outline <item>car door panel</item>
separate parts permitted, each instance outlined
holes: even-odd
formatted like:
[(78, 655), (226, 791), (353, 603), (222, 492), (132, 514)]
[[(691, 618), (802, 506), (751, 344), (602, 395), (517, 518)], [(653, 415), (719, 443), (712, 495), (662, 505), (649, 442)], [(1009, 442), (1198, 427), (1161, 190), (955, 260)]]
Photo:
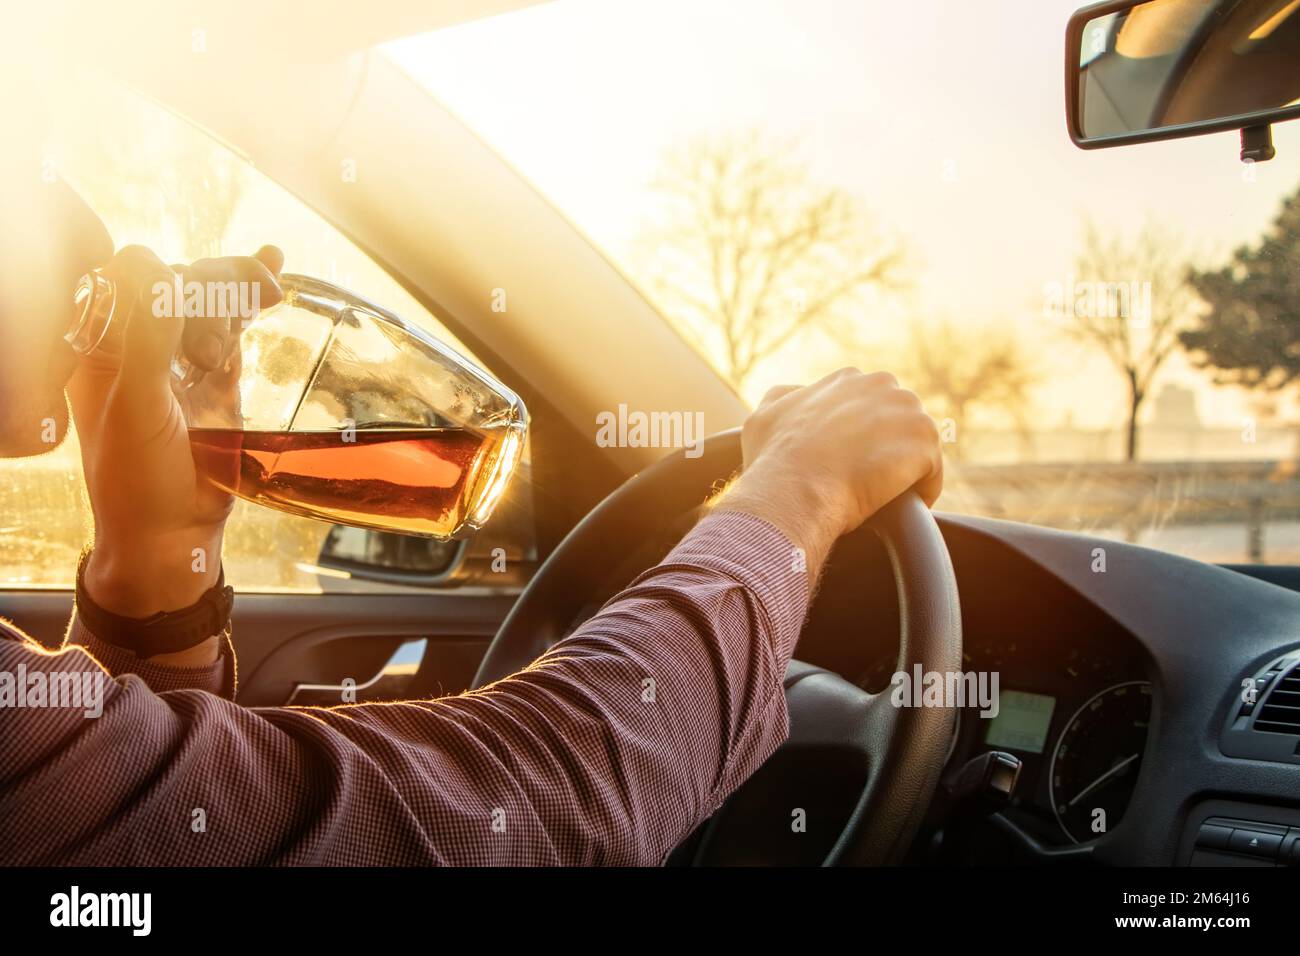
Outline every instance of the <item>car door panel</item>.
[[(455, 693), (467, 687), (490, 639), (514, 601), (513, 593), (493, 594), (474, 588), (471, 593), (279, 594), (245, 593), (238, 596), (233, 621), (233, 637), (239, 664), (238, 701), (249, 706), (280, 705), (295, 699), (295, 691), (302, 685), (341, 685), (348, 679), (361, 688), (379, 674), (398, 647), (414, 638), (426, 641), (422, 660), (416, 669), (421, 684), (433, 693)], [(47, 647), (58, 647), (71, 612), (72, 594), (66, 591), (11, 591), (0, 594), (0, 615), (12, 620)]]

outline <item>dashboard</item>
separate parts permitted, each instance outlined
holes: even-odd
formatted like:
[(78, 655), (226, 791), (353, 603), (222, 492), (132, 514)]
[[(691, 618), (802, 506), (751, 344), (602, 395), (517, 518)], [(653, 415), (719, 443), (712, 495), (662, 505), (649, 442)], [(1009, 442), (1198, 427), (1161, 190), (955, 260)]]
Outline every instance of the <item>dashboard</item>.
[[(977, 700), (964, 700), (935, 798), (912, 846), (909, 862), (1140, 865), (1193, 864), (1278, 866), (1300, 864), (1300, 717), (1292, 729), (1276, 725), (1300, 706), (1300, 592), (1257, 577), (1134, 545), (994, 519), (940, 513), (937, 518), (956, 572), (963, 624), (963, 670), (997, 680), (997, 714)], [(864, 528), (838, 541), (812, 602), (795, 657), (873, 692), (888, 691), (899, 660), (898, 598), (887, 556), (872, 532)], [(775, 755), (723, 811), (740, 824), (726, 862), (806, 864), (822, 860), (838, 829), (789, 840), (768, 824), (797, 805), (835, 820), (847, 820), (861, 789), (861, 777), (832, 753), (810, 754), (796, 750)], [(1021, 767), (1011, 798), (988, 814), (961, 814), (944, 790), (966, 764), (993, 751), (1012, 755)], [(1212, 845), (1240, 830), (1246, 847), (1265, 846), (1265, 856)], [(1241, 699), (1243, 682), (1260, 690), (1258, 716)]]
[[(995, 716), (970, 699), (962, 703), (944, 780), (980, 755), (999, 750), (1018, 759), (1021, 771), (1009, 802), (973, 827), (961, 859), (944, 858), (934, 846), (953, 825), (953, 808), (943, 802), (943, 783), (912, 853), (916, 862), (1046, 862), (1052, 858), (1121, 865), (1165, 865), (1192, 860), (1196, 829), (1221, 799), (1232, 799), (1232, 816), (1278, 824), (1300, 804), (1300, 736), (1262, 735), (1276, 752), (1297, 756), (1247, 760), (1225, 742), (1225, 725), (1261, 737), (1238, 716), (1243, 678), (1270, 672), (1270, 661), (1300, 645), (1300, 594), (1234, 571), (1131, 545), (993, 519), (940, 514), (939, 523), (952, 557), (962, 606), (964, 670), (997, 678), (1000, 705)], [(897, 599), (887, 557), (869, 530), (842, 538), (828, 565), (797, 651), (797, 658), (833, 671), (873, 692), (888, 691), (899, 660)], [(1283, 865), (1277, 861), (1224, 856), (1216, 864)], [(1095, 559), (1099, 548), (1107, 553), (1103, 571)]]
[[(962, 605), (963, 629), (963, 670), (983, 681), (983, 693), (969, 693), (960, 710), (945, 773), (953, 774), (972, 759), (993, 750), (1010, 754), (1020, 762), (1020, 774), (1009, 803), (998, 812), (1032, 840), (1049, 848), (1089, 844), (1115, 828), (1124, 818), (1140, 774), (1148, 740), (1154, 688), (1152, 661), (1140, 642), (1082, 596), (1029, 561), (1004, 552), (997, 563), (989, 563), (990, 543), (970, 541), (966, 549), (949, 533)], [(897, 603), (884, 553), (868, 530), (843, 538), (830, 560), (797, 652), (800, 659), (840, 673), (870, 693), (889, 693), (898, 668)]]

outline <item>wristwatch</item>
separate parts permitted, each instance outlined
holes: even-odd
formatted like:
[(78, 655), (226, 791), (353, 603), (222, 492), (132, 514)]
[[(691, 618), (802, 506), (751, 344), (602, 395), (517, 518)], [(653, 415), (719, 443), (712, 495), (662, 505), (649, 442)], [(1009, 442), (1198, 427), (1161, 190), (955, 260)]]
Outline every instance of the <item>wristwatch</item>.
[(75, 597), (77, 614), (89, 632), (105, 642), (131, 651), (142, 658), (186, 650), (215, 635), (223, 633), (229, 627), (234, 597), (234, 589), (224, 584), (224, 567), (219, 572), (218, 581), (193, 604), (183, 609), (155, 614), (147, 618), (132, 618), (114, 614), (98, 606), (90, 597), (85, 586), (84, 575), (89, 551), (78, 566)]

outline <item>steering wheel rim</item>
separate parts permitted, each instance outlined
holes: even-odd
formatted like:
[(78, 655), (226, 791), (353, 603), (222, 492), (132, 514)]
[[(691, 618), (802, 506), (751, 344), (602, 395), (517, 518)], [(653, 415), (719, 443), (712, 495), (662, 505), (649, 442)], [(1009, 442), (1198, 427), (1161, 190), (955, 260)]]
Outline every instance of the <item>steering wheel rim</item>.
[[(788, 747), (819, 740), (829, 730), (838, 746), (848, 746), (865, 761), (866, 785), (823, 865), (870, 865), (896, 863), (903, 857), (929, 804), (947, 755), (956, 713), (951, 707), (894, 707), (888, 693), (870, 694), (831, 672), (793, 661), (784, 681), (792, 731)], [(592, 569), (614, 569), (628, 542), (660, 528), (668, 516), (676, 517), (701, 505), (717, 482), (739, 471), (742, 460), (739, 428), (708, 437), (694, 458), (678, 450), (627, 481), (603, 500), (576, 525), (536, 572), (494, 637), (473, 680), (475, 689), (519, 671), (560, 639), (588, 602), (592, 590), (611, 582), (591, 582)], [(914, 492), (907, 492), (879, 511), (868, 523), (885, 546), (898, 594), (900, 629), (899, 671), (911, 675), (918, 664), (924, 673), (961, 670), (961, 617), (956, 581), (947, 548), (934, 518)]]

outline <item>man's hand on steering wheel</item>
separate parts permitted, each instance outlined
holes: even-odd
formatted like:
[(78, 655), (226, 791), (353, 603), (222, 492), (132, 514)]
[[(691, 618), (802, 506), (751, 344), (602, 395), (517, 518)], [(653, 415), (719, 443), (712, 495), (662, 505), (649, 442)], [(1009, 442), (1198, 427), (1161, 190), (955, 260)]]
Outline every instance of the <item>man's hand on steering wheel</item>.
[(719, 503), (718, 509), (746, 512), (771, 522), (805, 551), (809, 571), (816, 573), (837, 538), (855, 529), (890, 501), (913, 486), (928, 506), (933, 504), (942, 489), (943, 463), (937, 427), (913, 392), (903, 389), (893, 375), (884, 371), (868, 374), (846, 367), (809, 386), (779, 386), (770, 390), (744, 424), (742, 435), (744, 473)]

